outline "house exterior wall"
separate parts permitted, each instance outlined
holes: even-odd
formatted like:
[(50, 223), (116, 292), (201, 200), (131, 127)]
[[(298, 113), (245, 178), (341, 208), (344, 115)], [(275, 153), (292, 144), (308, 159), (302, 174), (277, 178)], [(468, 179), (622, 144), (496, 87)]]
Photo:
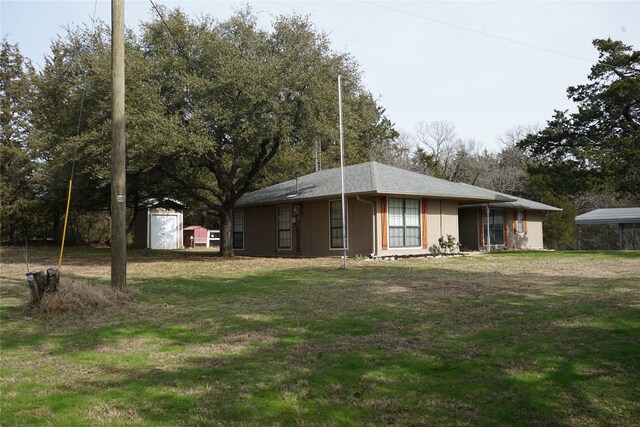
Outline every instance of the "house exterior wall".
[[(364, 255), (368, 256), (374, 252), (374, 207), (369, 203), (350, 198), (348, 206), (349, 207), (348, 218), (348, 235), (349, 239), (348, 246), (348, 254), (351, 256), (360, 255)], [(371, 198), (361, 198), (361, 200), (366, 200), (371, 202)]]
[[(441, 236), (453, 235), (468, 250), (483, 249), (484, 233), (480, 231), (482, 220), (480, 214), (481, 208), (459, 208), (456, 200), (409, 197), (391, 195), (387, 196), (366, 196), (347, 199), (348, 211), (348, 256), (373, 254), (377, 256), (432, 254), (437, 253), (439, 247), (438, 240)], [(309, 257), (342, 256), (342, 248), (330, 249), (330, 202), (339, 198), (329, 199), (301, 202), (302, 214), (299, 222), (292, 213), (291, 236), (291, 249), (277, 249), (277, 207), (282, 205), (293, 207), (295, 202), (266, 206), (241, 208), (244, 212), (244, 249), (234, 249), (235, 254), (250, 256), (296, 256)], [(389, 247), (389, 225), (388, 210), (389, 198), (420, 199), (420, 215), (421, 241), (420, 247), (398, 248)], [(503, 209), (505, 244), (497, 247), (507, 249), (543, 249), (541, 211), (526, 210), (525, 233), (517, 233), (517, 210)]]
[(262, 206), (261, 207), (249, 208), (243, 209), (244, 213), (244, 244), (242, 249), (234, 249), (234, 253), (239, 255), (258, 256), (276, 256), (276, 206)]
[[(492, 248), (501, 249), (525, 249), (538, 250), (544, 248), (543, 239), (542, 212), (535, 210), (521, 210), (524, 216), (524, 233), (518, 233), (518, 209), (502, 209), (504, 224), (504, 245), (492, 245)], [(459, 212), (460, 232), (460, 241), (464, 248), (470, 250), (484, 250), (485, 230), (480, 230), (482, 223), (482, 219), (481, 215), (484, 215), (484, 208), (473, 207), (471, 208), (461, 208)]]
[[(277, 249), (277, 206), (289, 206), (293, 209), (295, 202), (268, 206), (239, 208), (244, 211), (244, 249), (233, 249), (237, 255), (256, 256), (300, 256), (305, 257), (342, 256), (343, 249), (330, 249), (330, 228), (329, 219), (330, 201), (338, 199), (301, 202), (302, 214), (299, 222), (292, 214), (291, 234), (292, 240), (291, 249)], [(347, 202), (348, 230), (348, 256), (354, 256), (360, 254), (370, 254), (373, 246), (372, 206), (359, 201), (354, 198), (348, 198)]]
[(445, 237), (450, 234), (458, 240), (459, 233), (458, 218), (458, 208), (457, 201), (451, 200), (445, 200), (429, 199), (427, 206), (428, 245), (431, 253), (437, 253), (439, 246), (438, 238)]
[(463, 209), (465, 208), (459, 210), (459, 231), (461, 247), (462, 250), (476, 250), (480, 247), (478, 227), (479, 226), (478, 209), (476, 208)]
[(527, 211), (527, 216), (528, 232), (529, 240), (527, 243), (527, 248), (532, 249), (544, 249), (543, 234), (542, 211)]
[[(457, 201), (453, 200), (424, 198), (420, 198), (421, 214), (420, 218), (421, 234), (421, 247), (407, 248), (391, 248), (388, 244), (388, 237), (389, 223), (384, 212), (388, 212), (388, 198), (405, 198), (404, 196), (390, 195), (376, 197), (376, 231), (378, 238), (376, 244), (376, 255), (381, 256), (408, 255), (433, 254), (438, 252), (439, 245), (438, 238), (450, 234), (458, 240), (458, 212)], [(406, 197), (412, 199), (417, 199), (413, 197)]]

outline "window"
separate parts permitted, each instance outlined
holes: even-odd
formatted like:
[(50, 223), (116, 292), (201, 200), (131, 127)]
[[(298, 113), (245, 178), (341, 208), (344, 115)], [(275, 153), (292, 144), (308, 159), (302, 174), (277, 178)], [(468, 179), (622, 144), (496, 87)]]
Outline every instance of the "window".
[(420, 220), (420, 201), (415, 199), (401, 199), (389, 198), (388, 207), (389, 241), (389, 246), (397, 248), (400, 247), (418, 247), (421, 245)]
[(277, 242), (278, 249), (291, 249), (291, 211), (289, 205), (283, 206), (277, 206), (277, 231), (278, 235)]
[(241, 250), (244, 249), (244, 210), (233, 210), (233, 249), (237, 249)]
[[(504, 245), (504, 224), (503, 209), (490, 209), (489, 218), (489, 229), (490, 245)], [(487, 211), (483, 210), (483, 232), (486, 233), (487, 227), (487, 223), (486, 212)], [(486, 244), (486, 238), (485, 240), (485, 246)]]
[(342, 212), (342, 204), (340, 199), (336, 201), (330, 201), (330, 249), (343, 249), (343, 235)]
[(524, 216), (523, 211), (518, 211), (517, 214), (517, 223), (518, 221), (517, 228), (517, 232), (521, 234), (525, 233), (524, 232)]

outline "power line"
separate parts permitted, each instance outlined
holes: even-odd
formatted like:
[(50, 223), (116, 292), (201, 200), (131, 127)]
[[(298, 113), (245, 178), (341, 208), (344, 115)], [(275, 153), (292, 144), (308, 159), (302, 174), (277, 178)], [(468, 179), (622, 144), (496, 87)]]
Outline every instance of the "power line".
[(596, 61), (564, 52), (521, 41), (497, 35), (456, 24), (432, 18), (422, 15), (398, 9), (370, 1), (364, 0), (358, 0), (360, 2), (370, 6), (376, 7), (398, 13), (446, 26), (492, 38), (527, 47), (551, 53), (576, 59), (594, 64), (596, 64)]
[(178, 44), (174, 35), (166, 21), (163, 14), (162, 13), (154, 2), (153, 0), (149, 0), (153, 8), (156, 12), (159, 17), (167, 30), (172, 40), (176, 45), (181, 54), (181, 48), (179, 44)]

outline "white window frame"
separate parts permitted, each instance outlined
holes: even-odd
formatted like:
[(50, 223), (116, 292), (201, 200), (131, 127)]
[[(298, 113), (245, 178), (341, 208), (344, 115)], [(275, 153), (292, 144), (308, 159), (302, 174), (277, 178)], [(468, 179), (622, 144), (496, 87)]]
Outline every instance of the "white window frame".
[[(276, 208), (276, 244), (277, 250), (292, 250), (292, 245), (293, 238), (292, 216), (291, 205), (278, 205)], [(288, 211), (288, 229), (280, 229), (280, 209), (285, 207)], [(280, 246), (280, 231), (289, 231), (289, 246)]]
[[(403, 249), (411, 249), (422, 248), (422, 232), (424, 224), (422, 222), (422, 200), (418, 198), (402, 197), (387, 197), (387, 227), (388, 249), (392, 250)], [(418, 227), (419, 231), (418, 235), (419, 239), (418, 245), (414, 246), (391, 246), (391, 228), (398, 228), (401, 226), (392, 226), (389, 216), (390, 208), (390, 199), (403, 200), (403, 218), (404, 240), (406, 243), (406, 231), (407, 227), (414, 228), (417, 226), (406, 226), (406, 200), (414, 200), (418, 201)]]
[[(233, 250), (244, 250), (245, 246), (245, 232), (244, 209), (234, 209), (232, 213), (232, 246)], [(235, 237), (236, 229), (236, 215), (241, 215), (242, 227), (242, 247), (235, 247), (235, 243), (236, 241)]]
[(524, 225), (524, 211), (518, 209), (517, 214), (517, 233), (520, 234), (524, 234), (525, 230)]
[[(332, 247), (332, 229), (336, 227), (331, 227), (331, 220), (332, 222), (331, 213), (332, 213), (331, 206), (332, 203), (337, 203), (341, 205), (341, 199), (336, 199), (334, 200), (329, 200), (328, 203), (329, 230), (328, 232), (329, 238), (329, 250), (335, 251), (344, 250), (343, 246), (337, 247)], [(345, 214), (348, 219), (348, 201), (349, 200), (345, 199)], [(347, 238), (346, 245), (348, 251), (349, 247), (349, 243)], [(342, 221), (340, 227), (341, 233), (343, 230)], [(340, 208), (340, 216), (342, 213), (342, 208)], [(341, 241), (343, 242), (345, 241), (344, 236)], [(347, 234), (348, 237), (348, 231)]]

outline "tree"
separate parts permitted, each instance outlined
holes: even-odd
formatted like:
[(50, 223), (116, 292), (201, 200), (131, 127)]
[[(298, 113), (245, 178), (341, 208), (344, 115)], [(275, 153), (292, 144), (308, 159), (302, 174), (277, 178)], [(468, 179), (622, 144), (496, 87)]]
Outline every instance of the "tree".
[[(374, 152), (398, 136), (383, 111), (362, 84), (358, 67), (350, 55), (332, 52), (326, 34), (318, 32), (305, 17), (277, 17), (270, 32), (259, 28), (251, 10), (241, 10), (225, 22), (217, 22), (207, 16), (193, 21), (178, 10), (158, 9), (162, 15), (142, 25), (140, 32), (128, 32), (126, 46), (127, 186), (128, 206), (135, 206), (141, 198), (167, 196), (182, 200), (202, 213), (216, 212), (220, 218), (222, 255), (232, 255), (231, 221), (234, 204), (243, 194), (260, 186), (313, 170), (314, 149), (317, 143), (322, 145), (323, 164), (331, 166), (339, 160), (338, 136), (337, 75), (342, 74), (347, 163), (355, 163), (368, 159)], [(100, 23), (92, 30), (82, 27), (68, 29), (66, 36), (55, 41), (43, 69), (36, 77), (32, 119), (36, 130), (32, 136), (39, 164), (40, 194), (47, 198), (55, 221), (66, 198), (66, 185), (75, 162), (73, 209), (79, 211), (106, 210), (109, 204), (110, 132), (111, 126), (109, 33), (107, 25)]]
[(412, 143), (409, 135), (405, 133), (400, 133), (396, 138), (392, 139), (386, 144), (379, 144), (372, 148), (371, 153), (371, 159), (385, 164), (408, 170), (413, 170), (412, 153)]
[[(85, 27), (69, 28), (65, 37), (54, 41), (43, 68), (34, 78), (35, 93), (33, 97), (31, 119), (34, 125), (31, 140), (39, 165), (36, 177), (40, 196), (45, 201), (55, 229), (66, 204), (68, 181), (74, 168), (72, 211), (77, 219), (82, 212), (108, 212), (110, 200), (111, 107), (110, 32), (106, 25), (99, 23), (92, 29)], [(159, 87), (152, 77), (150, 66), (135, 35), (129, 32), (126, 45), (127, 187), (128, 206), (135, 207), (141, 199), (148, 197), (161, 198), (171, 192), (164, 183), (157, 165), (162, 159), (162, 147), (171, 142), (177, 128), (163, 112)]]
[(34, 164), (31, 158), (28, 136), (31, 126), (27, 101), (32, 90), (31, 81), (34, 70), (29, 60), (23, 57), (17, 45), (13, 45), (3, 38), (0, 54), (0, 160), (0, 215), (2, 219), (2, 236), (8, 235), (11, 244), (17, 244), (19, 235), (26, 240), (35, 222), (34, 208), (35, 190), (33, 183), (33, 174)]
[(455, 126), (449, 122), (442, 120), (440, 121), (433, 121), (428, 123), (420, 122), (416, 125), (416, 137), (418, 145), (415, 155), (417, 166), (424, 172), (443, 178), (448, 179), (451, 167), (451, 161), (455, 154), (458, 139), (455, 130)]
[(613, 191), (620, 197), (629, 197), (637, 203), (640, 199), (640, 51), (636, 51), (619, 41), (596, 39), (593, 43), (599, 54), (599, 60), (592, 68), (588, 78), (590, 83), (568, 87), (567, 96), (578, 105), (578, 111), (570, 114), (566, 111), (556, 111), (543, 130), (530, 135), (519, 144), (535, 161), (529, 169), (530, 175), (540, 177), (546, 186), (559, 195), (575, 195), (582, 191)]
[(178, 133), (173, 141), (161, 148), (168, 161), (160, 162), (161, 169), (191, 197), (219, 214), (221, 221), (221, 255), (232, 256), (232, 212), (238, 199), (259, 184), (280, 178), (285, 170), (289, 178), (295, 170), (312, 171), (315, 145), (319, 140), (330, 164), (337, 159), (337, 99), (336, 76), (342, 74), (347, 155), (352, 162), (360, 161), (371, 149), (396, 135), (381, 109), (362, 86), (357, 65), (350, 56), (332, 52), (326, 35), (316, 31), (308, 19), (297, 16), (276, 18), (271, 32), (259, 29), (251, 10), (242, 10), (225, 22), (218, 23), (206, 17), (194, 22), (178, 10), (168, 12), (163, 8), (163, 17), (145, 25), (143, 39), (144, 55), (154, 63), (155, 80), (159, 82), (164, 115), (179, 123)]

